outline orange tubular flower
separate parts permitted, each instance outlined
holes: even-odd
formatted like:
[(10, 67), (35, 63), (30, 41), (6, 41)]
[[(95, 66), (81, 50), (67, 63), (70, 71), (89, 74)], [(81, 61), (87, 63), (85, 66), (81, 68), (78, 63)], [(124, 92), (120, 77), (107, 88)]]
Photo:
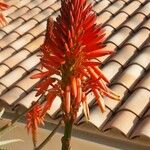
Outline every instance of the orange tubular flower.
[(50, 95), (45, 104), (46, 105), (43, 110), (45, 113), (51, 106), (53, 101), (56, 100), (53, 98), (60, 95), (62, 102), (61, 108), (64, 116), (75, 116), (81, 104), (83, 104), (85, 115), (89, 120), (89, 110), (87, 101), (86, 96), (89, 91), (93, 92), (96, 100), (102, 112), (106, 111), (105, 110), (105, 105), (103, 97), (107, 96), (113, 99), (119, 99), (119, 97), (106, 86), (109, 81), (102, 72), (98, 66), (102, 64), (93, 60), (105, 55), (110, 55), (114, 51), (105, 49), (105, 45), (103, 43), (105, 39), (105, 35), (104, 30), (101, 26), (96, 24), (96, 14), (92, 10), (92, 5), (86, 3), (86, 0), (61, 0), (61, 5), (60, 14), (55, 21), (49, 18), (47, 25), (47, 29), (44, 42), (41, 48), (42, 55), (41, 56), (41, 65), (48, 70), (36, 75), (32, 76), (32, 78), (41, 78), (42, 82), (37, 85), (38, 93), (37, 95), (44, 94), (47, 89), (51, 92), (53, 91), (55, 94), (53, 95), (49, 93), (48, 95)]
[(41, 105), (37, 104), (34, 103), (36, 102), (32, 102), (32, 105), (36, 104), (35, 105), (32, 110), (28, 112), (26, 116), (27, 120), (27, 124), (26, 127), (29, 133), (31, 130), (32, 134), (32, 138), (34, 146), (36, 146), (36, 136), (38, 125), (43, 124), (44, 124), (44, 119), (42, 115), (41, 117), (41, 114), (42, 110)]
[[(0, 25), (3, 26), (7, 24), (7, 20), (6, 19), (2, 12), (0, 12)], [(5, 10), (9, 8), (9, 5), (4, 2), (0, 2), (0, 11), (3, 10)]]

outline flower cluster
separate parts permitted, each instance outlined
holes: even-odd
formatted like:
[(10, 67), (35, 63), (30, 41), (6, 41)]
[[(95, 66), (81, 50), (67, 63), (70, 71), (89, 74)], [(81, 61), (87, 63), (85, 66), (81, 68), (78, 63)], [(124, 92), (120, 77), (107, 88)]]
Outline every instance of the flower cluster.
[(1, 2), (0, 0), (0, 26), (3, 26), (7, 24), (7, 21), (5, 17), (1, 11), (5, 10), (9, 8), (9, 5), (4, 2)]
[(37, 86), (37, 95), (45, 94), (48, 89), (48, 93), (46, 97), (46, 102), (43, 107), (42, 117), (50, 107), (57, 96), (61, 97), (62, 102), (61, 109), (62, 113), (64, 117), (64, 121), (70, 117), (74, 120), (76, 119), (77, 112), (81, 104), (83, 105), (85, 115), (89, 120), (89, 109), (86, 97), (88, 92), (93, 92), (96, 100), (102, 112), (106, 111), (105, 110), (105, 105), (103, 97), (106, 96), (116, 100), (120, 97), (112, 91), (106, 86), (109, 82), (105, 75), (102, 72), (99, 67), (102, 63), (96, 59), (105, 55), (109, 55), (113, 53), (113, 51), (107, 49), (103, 43), (105, 39), (105, 32), (101, 26), (96, 24), (96, 14), (92, 10), (92, 5), (86, 3), (86, 0), (61, 0), (61, 5), (60, 14), (55, 21), (49, 18), (47, 25), (47, 29), (45, 37), (45, 41), (41, 47), (41, 64), (47, 71), (37, 74), (32, 76), (32, 78), (39, 78), (42, 80)]

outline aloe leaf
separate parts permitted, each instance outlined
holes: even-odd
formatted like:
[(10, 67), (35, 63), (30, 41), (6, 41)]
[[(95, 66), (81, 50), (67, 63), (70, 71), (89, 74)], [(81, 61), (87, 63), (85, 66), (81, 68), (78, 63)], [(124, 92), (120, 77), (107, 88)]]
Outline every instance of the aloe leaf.
[(0, 141), (0, 146), (5, 145), (12, 143), (19, 142), (23, 142), (23, 140), (19, 139), (12, 139), (14, 140), (10, 140)]

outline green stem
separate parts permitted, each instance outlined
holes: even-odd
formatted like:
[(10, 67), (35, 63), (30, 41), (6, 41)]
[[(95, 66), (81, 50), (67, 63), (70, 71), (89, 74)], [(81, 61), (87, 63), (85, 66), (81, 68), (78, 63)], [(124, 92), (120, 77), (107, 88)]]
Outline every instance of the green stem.
[(71, 149), (70, 145), (71, 137), (73, 122), (70, 120), (66, 122), (65, 123), (64, 136), (62, 138), (62, 150), (70, 150)]

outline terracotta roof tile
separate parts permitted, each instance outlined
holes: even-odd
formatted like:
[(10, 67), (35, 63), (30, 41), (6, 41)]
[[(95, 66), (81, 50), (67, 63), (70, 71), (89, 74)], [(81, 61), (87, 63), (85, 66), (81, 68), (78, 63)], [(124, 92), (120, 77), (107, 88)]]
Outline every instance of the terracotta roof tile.
[(26, 71), (22, 68), (18, 67), (12, 71), (0, 79), (0, 83), (6, 86), (6, 87), (10, 87), (11, 86), (19, 80), (25, 73)]
[(122, 111), (117, 112), (115, 116), (112, 118), (113, 119), (109, 121), (108, 124), (106, 124), (103, 130), (105, 131), (107, 130), (116, 129), (120, 131), (120, 132), (126, 136), (129, 136), (136, 123), (136, 121), (137, 123), (139, 119), (138, 118), (135, 114), (131, 112), (126, 110), (122, 110)]
[(129, 15), (131, 15), (133, 13), (140, 7), (141, 3), (137, 1), (131, 1), (131, 3), (129, 3), (126, 7), (121, 10), (121, 12), (124, 12), (128, 14)]
[[(140, 48), (149, 37), (149, 33), (150, 33), (147, 29), (140, 29), (136, 34), (136, 35), (131, 38), (127, 43), (131, 44), (136, 47), (139, 48)], [(139, 36), (142, 36), (144, 38), (139, 38)]]
[(115, 112), (118, 107), (122, 104), (124, 99), (127, 95), (129, 91), (128, 90), (128, 89), (123, 86), (118, 84), (115, 84), (111, 86), (111, 88), (113, 91), (118, 93), (120, 97), (120, 101), (111, 100), (110, 98), (106, 97), (105, 98), (105, 103), (108, 108), (114, 112)]
[(31, 9), (39, 5), (40, 3), (41, 5), (44, 0), (34, 0), (32, 1), (25, 6), (28, 7), (30, 9)]
[(6, 34), (6, 32), (2, 31), (0, 31), (0, 39), (2, 39)]
[(12, 43), (9, 45), (17, 51), (24, 46), (30, 42), (34, 37), (32, 35), (28, 34), (27, 34), (23, 36)]
[(131, 65), (124, 70), (120, 75), (115, 83), (118, 83), (124, 86), (129, 89), (130, 89), (136, 84), (140, 77), (144, 72), (144, 70), (141, 66), (137, 65), (133, 64), (135, 65)]
[(138, 64), (142, 66), (143, 68), (148, 69), (148, 68), (150, 64), (150, 58), (149, 60), (150, 56), (150, 47), (148, 47), (144, 49), (140, 52), (140, 55), (138, 55), (134, 58), (136, 59), (134, 59), (129, 63), (132, 64)]
[(14, 20), (24, 14), (29, 10), (27, 7), (23, 7), (17, 10), (13, 13), (8, 16), (13, 20)]
[(119, 109), (120, 110), (127, 110), (131, 111), (140, 117), (142, 117), (143, 114), (146, 110), (150, 101), (147, 97), (150, 97), (150, 92), (144, 89), (139, 89), (137, 90), (136, 90), (127, 98), (125, 102)]
[(60, 1), (56, 1), (55, 3), (50, 6), (50, 8), (51, 8), (55, 11), (59, 10), (59, 9), (61, 6), (61, 2)]
[(111, 26), (114, 28), (118, 28), (128, 17), (128, 15), (126, 14), (127, 13), (122, 12), (118, 13), (114, 18), (113, 16), (113, 20), (112, 18), (108, 23), (105, 24)]
[(32, 53), (33, 53), (39, 49), (39, 46), (43, 44), (44, 40), (44, 36), (41, 36), (35, 39), (24, 47), (25, 49)]
[[(106, 112), (102, 113), (99, 108), (100, 107), (97, 106), (93, 107), (90, 111), (90, 118), (89, 122), (90, 122), (96, 126), (97, 128), (101, 129), (104, 125), (108, 119), (112, 114), (112, 112), (107, 108), (106, 107)], [(84, 117), (83, 119), (78, 122), (80, 124), (87, 122), (86, 121)], [(98, 118), (100, 119), (95, 119)], [(100, 116), (102, 117), (99, 117)]]
[(8, 48), (3, 49), (5, 50), (0, 51), (0, 63), (4, 60), (6, 59), (14, 53), (16, 51), (12, 48), (8, 47)]
[(4, 11), (4, 13), (6, 16), (11, 14), (18, 9), (17, 8), (16, 6), (11, 6), (10, 8)]
[(56, 2), (56, 0), (47, 0), (45, 1), (38, 6), (40, 8), (43, 10), (50, 6)]
[(7, 60), (3, 61), (3, 64), (7, 65), (8, 67), (12, 69), (14, 67), (22, 61), (27, 58), (30, 53), (26, 50), (22, 50), (20, 51), (14, 55), (8, 58)]
[[(35, 67), (40, 61), (38, 57), (37, 58), (38, 53), (35, 53), (35, 54), (29, 57), (19, 64), (18, 66), (20, 66), (26, 70), (28, 71)], [(30, 65), (31, 64), (33, 65)]]
[(126, 26), (132, 29), (133, 30), (137, 29), (142, 22), (144, 21), (145, 17), (144, 15), (140, 14), (136, 14), (126, 22), (123, 26)]
[(3, 31), (7, 32), (5, 33), (10, 33), (11, 32), (15, 30), (13, 29), (16, 29), (18, 27), (22, 24), (23, 24), (24, 20), (20, 18), (19, 18), (15, 20), (3, 28)]
[[(150, 114), (149, 102), (150, 98), (150, 76), (149, 72), (150, 62), (150, 21), (149, 17), (150, 13), (150, 2), (146, 0), (89, 0), (93, 6), (93, 11), (97, 12), (97, 23), (102, 24), (102, 25), (106, 31), (106, 39), (105, 43), (107, 48), (116, 51), (113, 55), (100, 58), (93, 61), (99, 61), (103, 62), (101, 69), (111, 82), (109, 86), (114, 91), (120, 95), (120, 101), (115, 101), (105, 97), (104, 98), (106, 106), (106, 112), (102, 114), (96, 103), (92, 93), (87, 94), (88, 100), (88, 104), (90, 108), (90, 118), (89, 123), (91, 124), (104, 134), (109, 135), (114, 131), (115, 133), (114, 139), (120, 138), (117, 135), (125, 135), (131, 143), (134, 139), (139, 144), (143, 144), (141, 140), (144, 137), (148, 142), (149, 147), (150, 145), (150, 122), (149, 118)], [(40, 80), (31, 80), (30, 76), (36, 72), (40, 72), (40, 66), (39, 64), (40, 60), (38, 56), (40, 47), (43, 43), (46, 26), (46, 19), (50, 16), (55, 20), (59, 13), (60, 4), (60, 0), (14, 0), (8, 1), (11, 5), (9, 9), (4, 11), (5, 14), (9, 23), (4, 27), (0, 29), (0, 106), (5, 105), (10, 110), (15, 108), (16, 111), (21, 112), (31, 105), (32, 101), (36, 101), (39, 97), (34, 97), (36, 92), (34, 88), (36, 84)], [(49, 121), (57, 120), (61, 115), (59, 110), (61, 102), (57, 96), (57, 100), (53, 104), (51, 110), (48, 111), (48, 115), (52, 119)], [(82, 106), (81, 106), (77, 114), (78, 118), (76, 124), (82, 131), (82, 125), (87, 124), (86, 119), (85, 119)], [(41, 102), (45, 102), (43, 98)], [(136, 140), (139, 136), (140, 140)], [(95, 132), (92, 129), (91, 132)]]
[(117, 61), (118, 62), (122, 65), (123, 65), (127, 64), (132, 57), (135, 53), (136, 52), (136, 48), (131, 45), (125, 45), (121, 50), (117, 52), (117, 54), (112, 57), (111, 60)]
[(3, 39), (0, 40), (0, 48), (3, 48), (10, 44), (12, 42), (16, 40), (19, 36), (19, 34), (13, 32), (11, 33), (3, 38)]
[(43, 21), (45, 19), (53, 13), (53, 10), (50, 8), (48, 8), (44, 10), (40, 13), (33, 17), (33, 18), (39, 22)]
[(142, 79), (137, 85), (135, 88), (135, 89), (139, 88), (143, 88), (150, 91), (150, 72), (148, 72), (144, 77), (143, 79), (142, 77)]
[(123, 44), (130, 34), (131, 30), (129, 28), (123, 27), (125, 28), (120, 28), (122, 29), (118, 30), (118, 32), (116, 32), (114, 36), (112, 36), (109, 40), (108, 38), (108, 42), (112, 42), (113, 43), (119, 47)]
[(105, 9), (110, 3), (110, 1), (108, 0), (104, 0), (102, 1), (101, 1), (96, 5), (93, 7), (93, 10), (97, 13), (98, 13)]
[(111, 61), (112, 62), (107, 63), (102, 69), (103, 72), (109, 80), (112, 80), (119, 71), (121, 69), (121, 65), (119, 63)]
[(25, 94), (23, 90), (17, 87), (15, 87), (13, 88), (1, 96), (0, 100), (10, 105), (12, 105), (12, 104), (17, 102), (17, 100), (23, 96)]
[(149, 16), (150, 12), (149, 13), (150, 2), (149, 2), (145, 4), (138, 12), (142, 13), (146, 16)]
[(0, 78), (5, 75), (5, 73), (9, 71), (10, 68), (6, 65), (5, 64), (1, 64), (0, 67), (1, 72), (0, 73)]
[(16, 29), (15, 32), (16, 32), (21, 35), (25, 33), (29, 30), (33, 28), (38, 22), (34, 20), (31, 20), (25, 23), (21, 26)]
[(114, 3), (104, 10), (111, 12), (113, 15), (117, 13), (125, 4), (125, 2), (120, 0), (118, 1), (114, 1)]
[(35, 79), (35, 80), (30, 79), (30, 77), (34, 74), (40, 73), (40, 71), (36, 70), (34, 70), (34, 71), (30, 73), (30, 74), (23, 78), (24, 79), (20, 81), (14, 86), (20, 87), (22, 89), (27, 92), (31, 89), (33, 89), (34, 85), (39, 81), (39, 79)]

